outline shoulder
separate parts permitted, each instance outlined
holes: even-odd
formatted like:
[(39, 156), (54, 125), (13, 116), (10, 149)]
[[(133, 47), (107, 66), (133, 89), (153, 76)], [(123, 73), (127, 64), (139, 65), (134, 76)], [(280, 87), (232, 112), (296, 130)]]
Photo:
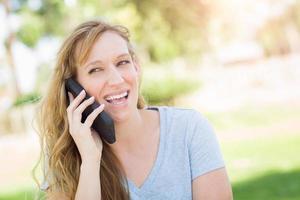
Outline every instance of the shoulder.
[(203, 114), (199, 111), (194, 109), (186, 108), (170, 107), (166, 107), (167, 112), (169, 112), (169, 118), (171, 118), (173, 122), (173, 126), (175, 126), (175, 129), (184, 131), (187, 143), (189, 144), (194, 143), (197, 141), (210, 140), (215, 137), (215, 133), (214, 129), (212, 125), (205, 115)]
[(195, 132), (199, 132), (199, 129), (206, 130), (210, 128), (210, 124), (203, 114), (196, 110), (191, 108), (184, 108), (169, 106), (157, 106), (161, 113), (162, 120), (161, 120), (164, 125), (172, 135), (177, 134), (184, 136), (187, 142), (190, 142)]
[(166, 117), (174, 122), (179, 122), (175, 124), (177, 124), (182, 126), (186, 126), (190, 128), (192, 128), (197, 125), (201, 125), (205, 126), (209, 123), (207, 119), (201, 112), (191, 108), (185, 108), (166, 106), (160, 106), (159, 109), (164, 113)]
[(181, 119), (189, 120), (194, 118), (198, 116), (196, 115), (201, 115), (199, 111), (196, 110), (191, 108), (185, 108), (170, 106), (157, 106), (158, 109), (163, 112), (168, 116), (166, 117), (171, 117), (175, 119)]

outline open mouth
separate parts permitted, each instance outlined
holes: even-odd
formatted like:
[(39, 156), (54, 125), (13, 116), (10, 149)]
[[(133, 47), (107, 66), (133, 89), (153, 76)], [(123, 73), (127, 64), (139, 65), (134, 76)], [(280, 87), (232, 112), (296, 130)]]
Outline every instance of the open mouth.
[(117, 95), (113, 97), (109, 97), (105, 99), (108, 103), (116, 105), (124, 103), (128, 98), (129, 94), (129, 90), (123, 93), (124, 94)]

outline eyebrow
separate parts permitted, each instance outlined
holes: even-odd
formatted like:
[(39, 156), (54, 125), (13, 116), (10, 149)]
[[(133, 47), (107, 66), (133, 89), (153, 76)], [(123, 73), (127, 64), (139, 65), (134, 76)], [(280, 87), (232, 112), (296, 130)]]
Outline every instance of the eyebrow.
[[(96, 60), (94, 61), (93, 61), (87, 64), (84, 68), (86, 68), (91, 65), (100, 63), (104, 63), (100, 60)], [(128, 53), (125, 53), (121, 54), (115, 58), (117, 59), (121, 57), (127, 56), (131, 55)]]

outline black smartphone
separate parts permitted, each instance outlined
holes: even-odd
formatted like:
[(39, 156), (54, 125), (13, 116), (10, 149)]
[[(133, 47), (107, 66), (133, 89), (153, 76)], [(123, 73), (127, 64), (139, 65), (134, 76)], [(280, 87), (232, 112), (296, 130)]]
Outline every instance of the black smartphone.
[[(95, 119), (92, 125), (92, 127), (100, 136), (100, 137), (106, 141), (111, 144), (115, 142), (116, 141), (115, 134), (115, 130), (113, 120), (105, 111), (102, 111)], [(65, 80), (65, 86), (67, 98), (69, 100), (67, 92), (69, 91), (74, 97), (75, 98), (84, 88), (72, 77)], [(83, 111), (81, 120), (82, 122), (83, 123), (91, 112), (99, 106), (101, 105), (95, 100), (94, 103), (89, 106)], [(91, 97), (86, 93), (86, 95), (83, 101)]]

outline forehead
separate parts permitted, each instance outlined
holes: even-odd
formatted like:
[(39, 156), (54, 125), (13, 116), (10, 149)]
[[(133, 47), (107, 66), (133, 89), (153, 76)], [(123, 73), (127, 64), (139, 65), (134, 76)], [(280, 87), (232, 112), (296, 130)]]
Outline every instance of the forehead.
[(104, 60), (107, 59), (112, 58), (121, 54), (129, 53), (128, 47), (127, 45), (127, 41), (121, 37), (121, 36), (114, 32), (110, 31), (106, 31), (97, 39), (94, 45), (93, 45), (87, 60), (86, 62), (92, 61), (98, 59)]

